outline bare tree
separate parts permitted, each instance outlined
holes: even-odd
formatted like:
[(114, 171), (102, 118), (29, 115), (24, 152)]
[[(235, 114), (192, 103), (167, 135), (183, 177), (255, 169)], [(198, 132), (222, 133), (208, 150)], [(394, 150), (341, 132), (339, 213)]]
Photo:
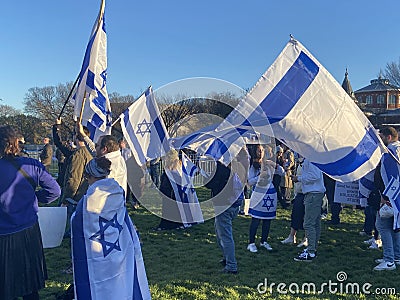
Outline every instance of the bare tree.
[[(73, 83), (71, 82), (64, 84), (60, 84), (57, 86), (49, 86), (40, 88), (38, 87), (30, 88), (25, 96), (24, 102), (25, 106), (24, 108), (25, 112), (35, 117), (40, 120), (41, 125), (49, 131), (57, 118), (65, 102), (72, 87)], [(62, 116), (64, 126), (65, 124), (65, 129), (69, 134), (72, 134), (74, 128), (73, 113), (73, 104), (68, 102)]]
[(9, 105), (6, 105), (0, 104), (0, 117), (8, 117), (15, 116), (21, 114), (21, 112), (13, 107)]
[(175, 135), (177, 128), (174, 124), (175, 124), (180, 120), (188, 116), (199, 112), (201, 107), (200, 104), (200, 100), (196, 98), (189, 98), (185, 95), (181, 94), (177, 94), (174, 96), (167, 96), (162, 94), (157, 96), (157, 100), (162, 117), (167, 130), (171, 136)]
[(386, 67), (384, 73), (385, 78), (390, 80), (391, 83), (397, 86), (400, 86), (400, 57), (398, 62), (390, 62), (386, 64)]

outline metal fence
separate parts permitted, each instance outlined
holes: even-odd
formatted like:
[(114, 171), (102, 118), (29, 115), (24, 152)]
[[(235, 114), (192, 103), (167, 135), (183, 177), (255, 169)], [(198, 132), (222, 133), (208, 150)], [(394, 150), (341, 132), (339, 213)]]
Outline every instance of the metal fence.
[[(188, 156), (192, 162), (200, 168), (208, 175), (214, 174), (215, 166), (215, 162), (212, 158), (206, 157), (200, 157), (195, 154), (189, 154)], [(25, 150), (29, 155), (32, 158), (39, 160), (39, 157), (44, 145), (37, 144), (25, 144)], [(53, 153), (52, 164), (50, 168), (50, 172), (53, 176), (58, 177), (58, 162), (55, 156), (56, 148), (53, 144)], [(205, 178), (200, 174), (196, 174), (194, 178), (194, 186), (196, 187), (203, 186), (205, 182)], [(159, 173), (162, 174), (163, 170), (163, 165), (162, 160), (159, 166)], [(146, 174), (147, 178), (147, 182), (151, 180), (148, 174)]]

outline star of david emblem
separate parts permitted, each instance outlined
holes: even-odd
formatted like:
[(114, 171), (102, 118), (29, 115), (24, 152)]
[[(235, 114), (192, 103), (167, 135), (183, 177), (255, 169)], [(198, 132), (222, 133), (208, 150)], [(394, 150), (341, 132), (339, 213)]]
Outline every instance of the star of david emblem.
[(103, 89), (106, 84), (107, 70), (106, 68), (104, 71), (100, 73), (100, 77), (104, 80), (103, 81), (101, 89)]
[(136, 133), (136, 134), (140, 134), (142, 137), (147, 133), (151, 133), (150, 129), (152, 124), (153, 123), (149, 123), (144, 119), (142, 122), (137, 124), (138, 129)]
[(397, 187), (396, 186), (392, 186), (391, 189), (393, 191), (397, 190)]
[(271, 196), (267, 196), (267, 197), (263, 199), (263, 203), (262, 207), (266, 207), (268, 211), (273, 207), (274, 207), (273, 203), (273, 199), (271, 198), (269, 197)]
[[(121, 224), (118, 223), (117, 218), (117, 214), (115, 214), (113, 218), (110, 220), (108, 220), (100, 216), (99, 217), (99, 231), (97, 232), (88, 239), (99, 242), (102, 245), (104, 258), (114, 250), (121, 251), (119, 240), (119, 237), (121, 232), (123, 228)], [(111, 230), (118, 231), (118, 237), (114, 242), (105, 240), (105, 231), (107, 230)]]

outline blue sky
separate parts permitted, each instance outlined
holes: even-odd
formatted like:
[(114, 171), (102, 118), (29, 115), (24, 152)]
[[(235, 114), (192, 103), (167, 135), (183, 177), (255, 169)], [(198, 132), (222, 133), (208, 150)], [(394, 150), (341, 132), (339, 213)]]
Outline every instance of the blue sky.
[[(306, 0), (302, 1), (243, 1), (207, 0), (201, 1), (165, 0), (129, 1), (107, 0), (106, 5), (106, 20), (108, 39), (108, 91), (137, 96), (150, 84), (156, 89), (173, 81), (190, 77), (204, 76), (226, 80), (246, 89), (251, 87), (271, 64), (286, 44), (291, 34), (303, 44), (341, 84), (347, 67), (349, 71), (349, 77), (354, 90), (369, 84), (389, 62), (400, 60), (400, 42), (397, 23), (400, 4), (398, 0), (367, 1), (363, 0), (339, 1)], [(75, 80), (80, 69), (88, 39), (100, 5), (100, 0), (71, 0), (11, 1), (2, 1), (0, 13), (0, 93), (1, 103), (20, 109), (24, 108), (22, 102), (29, 88), (51, 86)]]

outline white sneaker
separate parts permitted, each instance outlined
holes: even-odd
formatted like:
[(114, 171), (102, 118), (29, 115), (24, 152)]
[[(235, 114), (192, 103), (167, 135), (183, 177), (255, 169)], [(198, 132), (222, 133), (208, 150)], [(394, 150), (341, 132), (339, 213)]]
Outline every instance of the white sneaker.
[[(375, 263), (381, 264), (380, 263), (384, 262), (384, 259), (382, 258), (380, 259), (375, 259)], [(396, 260), (395, 258), (394, 262), (396, 265), (400, 265), (400, 260)]]
[(382, 247), (382, 243), (381, 240), (374, 240), (368, 248), (371, 249), (378, 249)]
[(387, 262), (383, 261), (383, 262), (379, 264), (375, 267), (372, 269), (376, 271), (389, 270), (395, 270), (396, 268), (396, 264), (393, 262)]
[(264, 243), (260, 243), (260, 247), (264, 247), (265, 248), (269, 251), (272, 251), (273, 250), (271, 246), (266, 242), (262, 242)]
[(299, 248), (304, 247), (308, 247), (308, 240), (306, 237), (301, 243), (296, 246)]
[(247, 246), (247, 250), (249, 250), (249, 251), (254, 253), (258, 251), (256, 246), (255, 243), (252, 243)]
[(372, 238), (369, 239), (362, 242), (365, 244), (371, 245), (375, 240), (373, 236)]
[(288, 237), (280, 242), (283, 244), (292, 244), (296, 243), (296, 237), (289, 237), (291, 236)]

